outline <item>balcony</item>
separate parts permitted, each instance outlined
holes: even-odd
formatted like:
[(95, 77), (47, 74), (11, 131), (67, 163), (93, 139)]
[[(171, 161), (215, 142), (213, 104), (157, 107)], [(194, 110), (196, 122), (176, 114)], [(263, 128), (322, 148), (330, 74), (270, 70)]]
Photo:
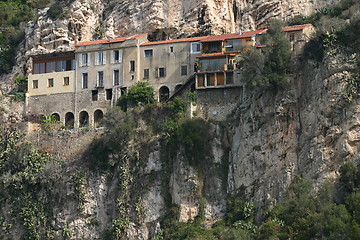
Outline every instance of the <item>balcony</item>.
[(233, 87), (240, 86), (240, 83), (235, 79), (234, 72), (232, 71), (228, 72), (225, 71), (221, 72), (215, 72), (197, 73), (196, 76), (196, 89), (205, 89), (216, 88)]

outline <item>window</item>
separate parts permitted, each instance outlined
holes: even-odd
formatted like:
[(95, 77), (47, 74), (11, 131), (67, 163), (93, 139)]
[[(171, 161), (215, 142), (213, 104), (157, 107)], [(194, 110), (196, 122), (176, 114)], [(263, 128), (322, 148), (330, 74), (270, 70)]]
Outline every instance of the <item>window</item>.
[(118, 85), (120, 84), (120, 74), (119, 70), (113, 70), (113, 85), (117, 86)]
[(83, 53), (85, 54), (81, 54), (79, 60), (79, 66), (81, 67), (85, 66), (89, 66), (89, 60), (90, 56), (89, 53)]
[(205, 77), (206, 79), (206, 86), (211, 86), (211, 81), (209, 73), (208, 75), (207, 73)]
[(63, 84), (64, 86), (68, 86), (69, 84), (69, 77), (64, 77), (64, 81)]
[(47, 62), (46, 65), (46, 73), (50, 73), (55, 71), (55, 62)]
[(38, 87), (38, 80), (33, 80), (33, 81), (32, 85), (33, 89), (37, 89)]
[(165, 68), (158, 68), (158, 77), (165, 77), (166, 76), (166, 72)]
[(201, 49), (201, 43), (196, 42), (192, 42), (194, 43), (191, 43), (191, 53), (200, 53)]
[(233, 72), (226, 72), (226, 84), (233, 84)]
[(66, 61), (58, 61), (56, 64), (56, 71), (58, 72), (62, 72), (66, 70)]
[(98, 90), (92, 90), (92, 101), (98, 101)]
[(147, 79), (149, 78), (149, 69), (144, 69), (144, 77), (142, 78)]
[(39, 66), (39, 72), (40, 74), (45, 73), (45, 63), (40, 63)]
[(144, 50), (144, 56), (147, 57), (152, 57), (153, 55), (153, 50), (151, 49), (147, 49), (149, 50)]
[(122, 50), (113, 50), (111, 53), (111, 63), (121, 63), (122, 61)]
[(106, 52), (96, 52), (95, 55), (95, 65), (101, 65), (106, 64)]
[(103, 87), (104, 85), (104, 76), (103, 71), (98, 71), (97, 74), (97, 87)]
[(88, 73), (83, 73), (82, 76), (82, 88), (84, 89), (88, 88)]
[(135, 61), (131, 60), (133, 61), (130, 61), (130, 72), (134, 72), (135, 70)]
[(106, 89), (106, 100), (112, 100), (112, 89)]
[(188, 74), (187, 70), (187, 66), (185, 65), (186, 66), (181, 66), (181, 76), (183, 76)]
[(170, 53), (174, 52), (174, 50), (173, 46), (169, 46), (171, 47), (169, 49)]
[(33, 66), (33, 74), (39, 74), (40, 72), (40, 64), (38, 63), (34, 63)]
[(227, 52), (228, 51), (233, 51), (234, 49), (234, 41), (232, 40), (228, 40), (225, 46)]
[(53, 78), (49, 78), (48, 81), (48, 87), (53, 87), (54, 85), (54, 79)]

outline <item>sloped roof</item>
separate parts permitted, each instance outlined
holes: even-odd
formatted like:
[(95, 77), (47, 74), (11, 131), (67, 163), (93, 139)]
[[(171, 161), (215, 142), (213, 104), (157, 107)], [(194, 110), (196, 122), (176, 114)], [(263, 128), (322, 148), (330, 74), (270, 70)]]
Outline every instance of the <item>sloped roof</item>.
[(196, 42), (201, 40), (202, 39), (207, 38), (207, 36), (202, 36), (204, 37), (199, 37), (185, 38), (179, 39), (167, 40), (159, 41), (147, 42), (140, 45), (143, 46), (147, 46), (151, 45), (166, 44), (176, 43), (185, 42)]
[(201, 40), (201, 42), (209, 42), (218, 41), (222, 41), (230, 39), (239, 39), (252, 37), (253, 35), (265, 33), (266, 31), (266, 29), (261, 29), (263, 30), (247, 31), (239, 33), (234, 33), (218, 35), (209, 36)]
[(140, 38), (147, 35), (148, 34), (139, 34), (129, 37), (122, 37), (110, 39), (97, 40), (93, 41), (79, 42), (81, 43), (76, 44), (76, 47), (92, 45), (100, 44), (113, 43), (119, 42), (123, 42), (127, 40), (131, 40)]
[[(247, 31), (239, 33), (232, 33), (228, 34), (216, 35), (206, 37), (199, 42), (208, 42), (221, 41), (233, 39), (239, 39), (252, 37), (254, 35), (259, 34), (263, 34), (267, 32), (267, 29), (260, 29), (262, 30)], [(306, 24), (304, 25), (299, 25), (289, 26), (283, 27), (283, 31), (287, 32), (303, 30), (304, 29), (307, 27), (312, 27), (312, 24)]]
[(307, 27), (313, 27), (313, 25), (311, 24), (306, 24), (304, 25), (299, 25), (289, 26), (283, 27), (283, 29), (285, 32), (294, 31), (302, 30), (306, 28)]

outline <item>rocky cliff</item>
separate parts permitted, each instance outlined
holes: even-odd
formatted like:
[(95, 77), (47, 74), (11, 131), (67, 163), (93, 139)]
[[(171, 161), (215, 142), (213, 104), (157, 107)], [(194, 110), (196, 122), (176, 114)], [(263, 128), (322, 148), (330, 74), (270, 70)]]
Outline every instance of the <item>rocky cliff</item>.
[(157, 1), (147, 1), (143, 0), (131, 1), (109, 0), (111, 1), (95, 0), (86, 1), (76, 0), (74, 1), (56, 1), (46, 8), (38, 11), (38, 18), (34, 21), (29, 22), (25, 32), (25, 38), (17, 55), (17, 64), (10, 76), (2, 76), (2, 81), (13, 78), (13, 76), (26, 74), (27, 68), (25, 64), (30, 54), (35, 54), (74, 49), (76, 42), (85, 41), (101, 38), (108, 38), (133, 35), (140, 33), (149, 33), (151, 39), (177, 38), (211, 34), (217, 34), (249, 30), (264, 27), (267, 21), (274, 17), (284, 20), (299, 14), (309, 14), (315, 10), (338, 1), (313, 0), (301, 1), (295, 0), (277, 1), (270, 1), (260, 0), (256, 1), (234, 0), (217, 1), (211, 0), (191, 1), (187, 0), (177, 1), (173, 0)]
[[(350, 103), (344, 100), (343, 94), (352, 70), (356, 67), (353, 56), (339, 55), (328, 56), (317, 67), (310, 63), (301, 65), (293, 76), (291, 87), (286, 91), (265, 91), (249, 87), (225, 122), (205, 121), (197, 118), (183, 122), (176, 134), (176, 138), (171, 138), (172, 118), (171, 110), (166, 106), (138, 108), (126, 117), (115, 109), (110, 112), (106, 121), (107, 130), (68, 132), (36, 133), (28, 137), (36, 146), (64, 160), (62, 167), (51, 165), (40, 172), (41, 183), (48, 187), (49, 178), (56, 178), (57, 184), (49, 192), (61, 193), (61, 205), (55, 198), (47, 201), (53, 202), (48, 222), (53, 236), (65, 235), (72, 239), (109, 239), (113, 234), (124, 239), (154, 239), (166, 225), (166, 219), (175, 211), (176, 221), (187, 222), (202, 216), (203, 225), (210, 226), (223, 218), (228, 206), (227, 201), (232, 196), (240, 194), (253, 203), (258, 210), (258, 218), (263, 217), (263, 211), (283, 202), (291, 184), (298, 175), (314, 180), (314, 191), (327, 180), (335, 182), (339, 175), (339, 168), (346, 162), (357, 162), (360, 155), (360, 120), (359, 99)], [(6, 235), (17, 240), (18, 232), (12, 230)], [(11, 201), (6, 201), (5, 208), (11, 208)], [(18, 179), (9, 175), (5, 178)], [(42, 171), (49, 176), (42, 176)]]

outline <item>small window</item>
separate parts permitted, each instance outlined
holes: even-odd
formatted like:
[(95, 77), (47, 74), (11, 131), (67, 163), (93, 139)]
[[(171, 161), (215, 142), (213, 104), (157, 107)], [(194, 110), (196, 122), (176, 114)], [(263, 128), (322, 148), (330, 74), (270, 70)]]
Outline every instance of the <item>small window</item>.
[(174, 51), (173, 45), (172, 47), (171, 45), (169, 49), (170, 53), (173, 53)]
[(112, 89), (106, 89), (106, 100), (112, 100)]
[(147, 49), (149, 50), (144, 50), (144, 56), (147, 57), (152, 57), (153, 55), (153, 50), (151, 49)]
[(113, 84), (116, 86), (120, 84), (120, 75), (119, 70), (114, 70), (113, 73)]
[(144, 77), (142, 78), (147, 79), (149, 78), (149, 69), (144, 69)]
[(35, 89), (39, 88), (38, 87), (38, 80), (33, 80), (32, 88), (33, 87)]
[(68, 86), (69, 84), (69, 77), (64, 77), (64, 81), (63, 84), (64, 86)]
[(121, 63), (122, 61), (122, 50), (115, 50), (111, 52), (111, 63)]
[(185, 65), (186, 66), (181, 66), (181, 76), (183, 76), (188, 74), (187, 70), (187, 66)]
[(121, 95), (123, 95), (127, 93), (127, 89), (128, 88), (124, 87), (120, 89)]
[(97, 87), (103, 87), (104, 85), (104, 75), (103, 71), (98, 71), (97, 74)]
[(135, 70), (135, 61), (131, 60), (133, 61), (130, 61), (130, 72), (134, 72)]
[(83, 73), (82, 76), (82, 88), (84, 89), (88, 88), (88, 73)]
[(166, 76), (166, 72), (165, 68), (159, 68), (158, 71), (158, 76), (161, 77), (165, 77)]
[(98, 90), (92, 90), (92, 101), (98, 101)]
[(200, 53), (201, 49), (201, 43), (195, 42), (193, 43), (191, 43), (191, 53)]
[(246, 42), (252, 42), (252, 40), (250, 39), (246, 39)]
[(54, 85), (54, 79), (53, 78), (49, 78), (48, 81), (48, 87), (53, 87)]

